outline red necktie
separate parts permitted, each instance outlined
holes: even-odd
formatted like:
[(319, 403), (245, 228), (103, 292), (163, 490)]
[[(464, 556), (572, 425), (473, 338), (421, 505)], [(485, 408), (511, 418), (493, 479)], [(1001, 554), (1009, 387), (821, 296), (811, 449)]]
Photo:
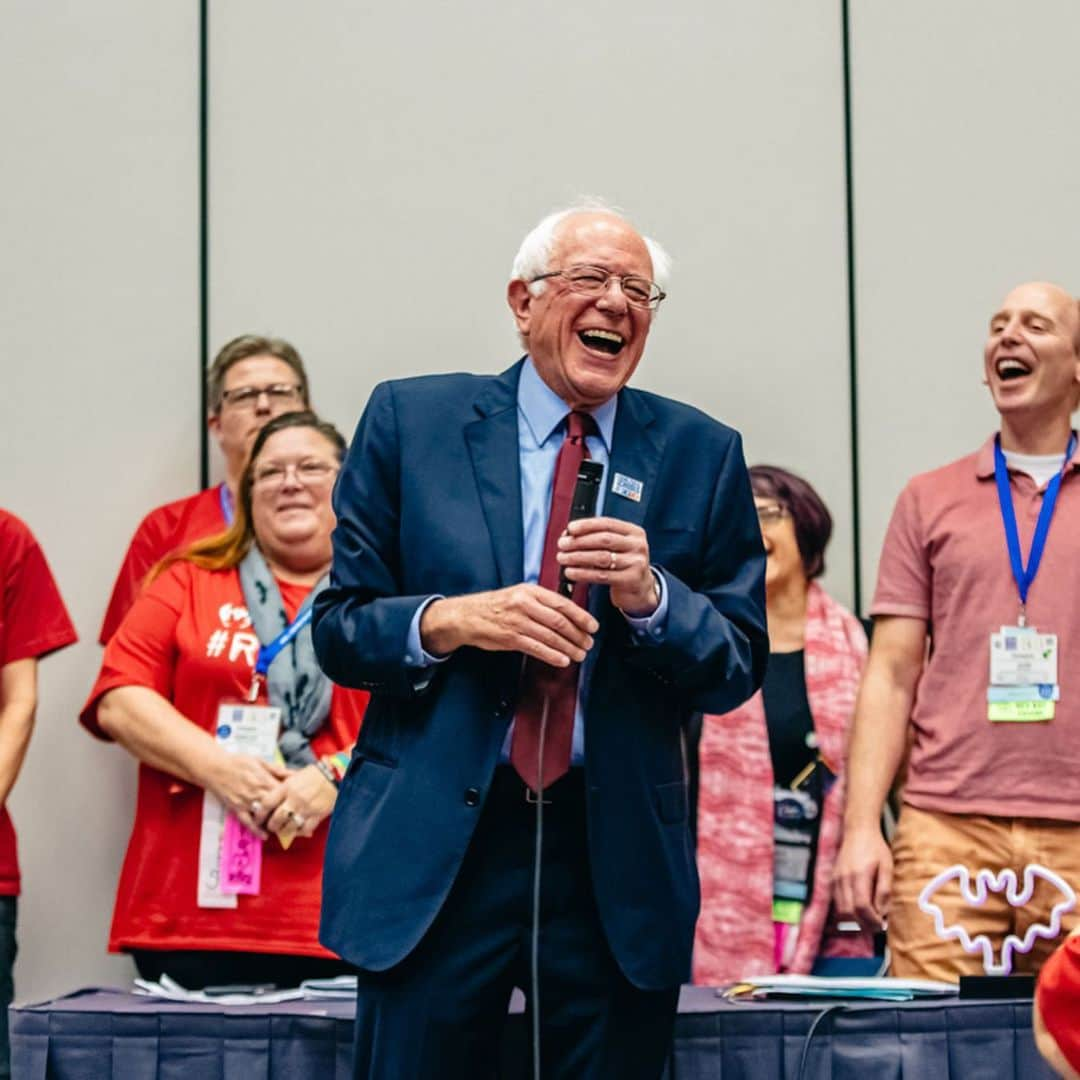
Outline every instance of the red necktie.
[[(569, 771), (574, 718), (576, 707), (579, 665), (572, 663), (565, 668), (555, 668), (530, 658), (524, 667), (511, 747), (510, 763), (531, 790), (542, 790)], [(556, 557), (558, 540), (566, 530), (579, 467), (588, 454), (584, 436), (596, 433), (595, 421), (588, 413), (571, 412), (567, 415), (565, 436), (556, 461), (553, 487), (538, 584), (554, 591), (558, 589), (561, 568)], [(538, 788), (541, 722), (546, 695), (548, 710), (543, 743), (543, 769)], [(585, 607), (588, 586), (581, 582), (574, 584), (572, 600), (580, 606)]]

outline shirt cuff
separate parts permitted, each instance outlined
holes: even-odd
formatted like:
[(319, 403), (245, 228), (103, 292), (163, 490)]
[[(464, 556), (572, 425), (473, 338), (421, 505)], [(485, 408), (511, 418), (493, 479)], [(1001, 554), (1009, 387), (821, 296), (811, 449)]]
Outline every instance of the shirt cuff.
[(407, 639), (405, 657), (405, 665), (413, 668), (424, 669), (448, 660), (448, 656), (436, 656), (429, 653), (422, 646), (420, 631), (420, 623), (423, 615), (429, 605), (436, 600), (445, 599), (444, 596), (436, 594), (425, 600), (417, 609), (410, 623)]
[(651, 568), (656, 583), (659, 599), (657, 607), (651, 615), (644, 617), (633, 617), (624, 613), (622, 614), (637, 638), (655, 641), (661, 641), (666, 630), (668, 607), (668, 593), (663, 575), (654, 568)]

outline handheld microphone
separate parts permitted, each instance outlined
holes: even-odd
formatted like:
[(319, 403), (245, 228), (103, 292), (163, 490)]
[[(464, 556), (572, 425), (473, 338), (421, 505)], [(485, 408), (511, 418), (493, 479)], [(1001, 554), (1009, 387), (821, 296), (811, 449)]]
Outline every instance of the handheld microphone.
[[(580, 464), (571, 503), (568, 519), (568, 523), (583, 518), (595, 516), (604, 467), (596, 461), (585, 459)], [(560, 570), (558, 592), (567, 598), (571, 598), (573, 590), (573, 583), (567, 580), (564, 570)]]

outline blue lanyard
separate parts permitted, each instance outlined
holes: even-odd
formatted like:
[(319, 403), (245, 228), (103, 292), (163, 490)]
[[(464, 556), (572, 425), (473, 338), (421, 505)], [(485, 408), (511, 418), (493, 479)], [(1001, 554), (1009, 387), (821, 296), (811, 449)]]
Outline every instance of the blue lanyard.
[(1019, 592), (1021, 607), (1019, 625), (1025, 625), (1025, 612), (1028, 593), (1039, 569), (1064, 472), (1076, 449), (1077, 437), (1074, 431), (1070, 436), (1062, 469), (1052, 478), (1047, 487), (1033, 537), (1027, 567), (1023, 564), (1016, 516), (1010, 488), (1006, 460), (1000, 444), (1000, 435), (995, 438), (994, 451), (995, 477), (1012, 572)]
[(222, 483), (219, 487), (219, 499), (222, 516), (227, 526), (232, 526), (234, 519), (234, 500), (231, 492), (226, 483)]
[(312, 605), (307, 605), (298, 615), (294, 622), (285, 629), (269, 644), (260, 647), (255, 667), (255, 675), (260, 676), (266, 676), (270, 666), (281, 650), (287, 646), (311, 621), (313, 613)]
[(313, 614), (313, 605), (307, 603), (295, 620), (270, 643), (260, 646), (250, 685), (248, 700), (253, 703), (257, 700), (260, 683), (264, 680), (272, 663), (277, 656), (311, 621)]

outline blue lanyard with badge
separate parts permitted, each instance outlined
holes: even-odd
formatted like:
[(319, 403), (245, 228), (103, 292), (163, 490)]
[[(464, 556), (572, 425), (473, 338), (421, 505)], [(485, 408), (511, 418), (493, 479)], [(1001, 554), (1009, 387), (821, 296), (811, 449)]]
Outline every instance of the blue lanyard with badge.
[(807, 741), (815, 751), (814, 758), (786, 785), (774, 784), (773, 876), (774, 965), (778, 973), (787, 970), (793, 962), (801, 920), (812, 895), (817, 843), (824, 800), (836, 779), (836, 775), (816, 748), (816, 737), (812, 732)]
[(994, 448), (995, 479), (1012, 574), (1019, 593), (1020, 608), (1016, 626), (1001, 626), (999, 633), (991, 633), (988, 699), (988, 720), (995, 722), (1044, 722), (1054, 719), (1056, 701), (1061, 697), (1058, 679), (1058, 642), (1056, 634), (1041, 633), (1027, 622), (1026, 607), (1028, 594), (1040, 566), (1065, 470), (1076, 448), (1077, 438), (1075, 432), (1070, 435), (1062, 469), (1049, 481), (1038, 516), (1026, 567), (1023, 562), (1015, 510), (1013, 505), (1006, 460), (997, 436)]
[[(239, 895), (258, 895), (261, 889), (262, 841), (247, 831), (210, 790), (204, 792), (203, 813), (200, 840), (197, 904), (205, 908), (237, 908)], [(245, 702), (223, 701), (219, 704), (215, 733), (216, 741), (227, 753), (248, 755), (280, 764), (278, 741), (281, 719), (281, 708), (258, 702), (259, 692), (273, 661), (311, 621), (313, 612), (310, 603), (273, 641), (260, 646)], [(287, 848), (291, 842), (279, 835), (282, 847)]]

